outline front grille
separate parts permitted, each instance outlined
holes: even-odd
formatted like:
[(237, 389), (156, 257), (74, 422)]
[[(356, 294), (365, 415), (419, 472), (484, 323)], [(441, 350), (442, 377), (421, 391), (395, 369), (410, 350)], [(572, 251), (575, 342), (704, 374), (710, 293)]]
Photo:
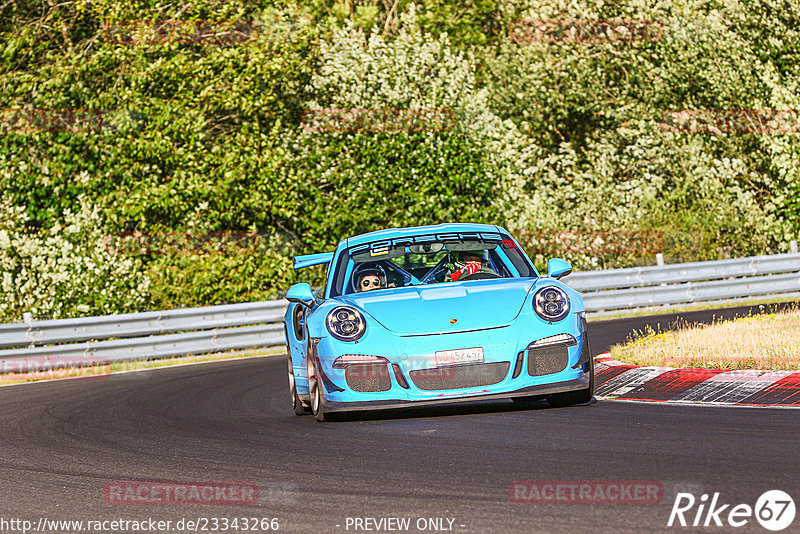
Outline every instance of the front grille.
[(528, 373), (532, 376), (542, 376), (557, 373), (562, 371), (567, 367), (569, 360), (569, 353), (566, 345), (551, 345), (538, 348), (533, 348), (528, 350)]
[(345, 376), (348, 387), (357, 392), (375, 392), (388, 391), (391, 387), (391, 383), (388, 366), (385, 362), (381, 363), (353, 364), (348, 364), (345, 369)]
[(427, 391), (436, 390), (446, 390), (484, 386), (500, 383), (508, 374), (510, 362), (492, 363), (460, 365), (410, 371), (410, 378), (419, 389)]

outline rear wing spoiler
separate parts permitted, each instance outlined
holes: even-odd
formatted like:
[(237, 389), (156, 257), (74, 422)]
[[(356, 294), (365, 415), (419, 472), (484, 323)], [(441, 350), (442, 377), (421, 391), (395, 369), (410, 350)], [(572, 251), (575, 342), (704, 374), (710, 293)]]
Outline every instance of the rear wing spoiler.
[(335, 252), (327, 252), (325, 253), (321, 253), (297, 256), (294, 257), (294, 269), (297, 270), (316, 265), (327, 264), (331, 262)]

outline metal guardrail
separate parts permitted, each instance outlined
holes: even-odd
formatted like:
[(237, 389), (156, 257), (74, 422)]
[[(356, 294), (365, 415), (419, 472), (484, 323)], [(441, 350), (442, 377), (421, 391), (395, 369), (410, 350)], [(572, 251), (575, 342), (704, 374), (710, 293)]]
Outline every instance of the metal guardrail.
[(284, 300), (260, 302), (126, 314), (73, 319), (38, 321), (0, 325), (0, 347), (12, 347), (40, 345), (54, 343), (67, 343), (97, 339), (120, 338), (162, 334), (202, 329), (221, 328), (281, 321), (287, 304)]
[(698, 281), (713, 280), (736, 277), (765, 275), (792, 272), (800, 272), (800, 254), (785, 254), (781, 255), (761, 256), (736, 259), (688, 263), (597, 271), (588, 271), (576, 272), (564, 278), (565, 282), (583, 292), (610, 289), (618, 289)]
[(37, 321), (0, 325), (0, 373), (17, 373), (110, 363), (116, 361), (154, 359), (260, 347), (282, 346), (285, 342), (283, 331), (283, 317), (287, 305), (287, 301), (267, 301), (262, 302), (72, 319)]
[[(260, 302), (74, 319), (38, 321), (0, 325), (0, 373), (23, 372), (129, 360), (153, 359), (259, 347), (274, 347), (284, 345), (283, 316), (288, 302), (280, 300)], [(598, 314), (653, 307), (747, 298), (788, 296), (800, 298), (800, 253), (612, 270), (575, 272), (562, 280), (581, 292), (588, 312)]]
[(691, 304), (700, 302), (800, 296), (800, 253), (767, 256), (634, 268), (578, 272), (569, 275), (562, 280), (582, 293), (587, 312), (603, 313), (654, 307)]

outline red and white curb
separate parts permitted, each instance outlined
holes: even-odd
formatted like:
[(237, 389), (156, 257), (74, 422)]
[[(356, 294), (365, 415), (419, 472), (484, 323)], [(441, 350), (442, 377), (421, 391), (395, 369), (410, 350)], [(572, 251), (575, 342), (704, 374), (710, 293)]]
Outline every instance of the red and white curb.
[(721, 369), (687, 369), (630, 365), (614, 360), (608, 352), (595, 357), (595, 396), (600, 399), (678, 403), (685, 404), (709, 404), (739, 406), (779, 407), (800, 408), (800, 371), (725, 370)]

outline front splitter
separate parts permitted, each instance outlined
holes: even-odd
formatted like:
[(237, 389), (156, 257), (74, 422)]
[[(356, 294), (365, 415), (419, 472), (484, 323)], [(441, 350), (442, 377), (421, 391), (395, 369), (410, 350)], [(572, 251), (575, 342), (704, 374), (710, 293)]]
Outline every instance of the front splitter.
[(406, 408), (453, 404), (461, 404), (468, 402), (507, 399), (522, 397), (541, 396), (585, 389), (589, 386), (589, 378), (585, 376), (574, 380), (525, 387), (514, 391), (485, 394), (480, 393), (443, 397), (449, 393), (442, 393), (437, 396), (418, 400), (396, 399), (369, 401), (344, 402), (324, 401), (323, 408), (325, 412), (358, 411)]

